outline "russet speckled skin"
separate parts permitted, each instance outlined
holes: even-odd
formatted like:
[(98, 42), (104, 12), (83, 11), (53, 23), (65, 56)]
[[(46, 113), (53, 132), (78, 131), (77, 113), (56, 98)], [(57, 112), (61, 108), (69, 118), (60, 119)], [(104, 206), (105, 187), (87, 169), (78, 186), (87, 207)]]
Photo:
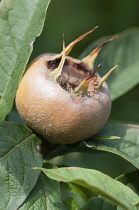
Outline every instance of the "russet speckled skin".
[[(21, 116), (26, 122), (28, 126), (38, 133), (46, 138), (47, 140), (61, 144), (68, 144), (73, 143), (84, 140), (92, 136), (98, 132), (105, 124), (109, 116), (111, 107), (111, 102), (110, 97), (109, 90), (105, 81), (100, 89), (93, 96), (89, 96), (81, 97), (75, 95), (71, 92), (65, 90), (56, 82), (51, 79), (49, 75), (50, 69), (48, 69), (46, 64), (48, 60), (51, 60), (53, 56), (48, 54), (44, 54), (39, 57), (30, 65), (22, 79), (19, 85), (16, 96), (16, 105), (19, 112)], [(78, 59), (77, 62), (81, 62)], [(98, 74), (96, 75), (100, 78)]]

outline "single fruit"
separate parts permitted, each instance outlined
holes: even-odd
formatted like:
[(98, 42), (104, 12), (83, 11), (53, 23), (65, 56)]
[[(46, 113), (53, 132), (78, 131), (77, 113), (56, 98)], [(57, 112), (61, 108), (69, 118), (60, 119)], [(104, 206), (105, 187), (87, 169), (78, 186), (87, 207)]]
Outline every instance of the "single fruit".
[(111, 41), (117, 37), (115, 37), (105, 42), (98, 47), (86, 57), (84, 59), (80, 60), (67, 56), (75, 44), (82, 39), (88, 34), (95, 30), (97, 28), (94, 28), (74, 41), (65, 48), (63, 41), (63, 51), (59, 54), (44, 54), (35, 59), (28, 68), (19, 85), (16, 96), (16, 105), (19, 112), (22, 117), (26, 122), (28, 126), (38, 133), (43, 136), (49, 141), (55, 142), (61, 144), (69, 144), (84, 140), (97, 133), (104, 125), (109, 117), (111, 106), (111, 101), (108, 87), (105, 81), (109, 75), (117, 66), (117, 65), (113, 68), (102, 78), (96, 72), (102, 65), (98, 65), (93, 71), (92, 68), (95, 60), (101, 48), (110, 41)]

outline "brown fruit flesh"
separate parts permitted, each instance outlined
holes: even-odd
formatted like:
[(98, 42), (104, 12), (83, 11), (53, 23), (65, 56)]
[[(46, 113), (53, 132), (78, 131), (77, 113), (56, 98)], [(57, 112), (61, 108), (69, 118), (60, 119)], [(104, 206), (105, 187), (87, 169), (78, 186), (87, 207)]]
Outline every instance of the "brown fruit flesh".
[[(22, 117), (30, 127), (38, 133), (45, 137), (47, 140), (61, 144), (68, 144), (73, 143), (84, 140), (92, 136), (98, 132), (104, 125), (108, 119), (111, 107), (111, 102), (108, 88), (105, 82), (100, 89), (95, 93), (90, 96), (80, 97), (75, 95), (71, 92), (65, 90), (57, 83), (52, 80), (49, 75), (50, 69), (47, 68), (47, 61), (51, 59), (51, 55), (45, 54), (37, 58), (31, 65), (30, 65), (21, 82), (19, 85), (16, 96), (16, 105), (19, 112)], [(79, 75), (82, 81), (88, 75), (84, 71), (80, 70)], [(70, 76), (71, 80), (78, 83), (78, 77), (75, 72), (75, 76)], [(79, 59), (74, 62), (80, 63)], [(97, 73), (97, 77), (100, 81), (100, 78)], [(67, 60), (72, 58), (68, 57), (67, 56)], [(91, 84), (88, 88), (91, 89)]]

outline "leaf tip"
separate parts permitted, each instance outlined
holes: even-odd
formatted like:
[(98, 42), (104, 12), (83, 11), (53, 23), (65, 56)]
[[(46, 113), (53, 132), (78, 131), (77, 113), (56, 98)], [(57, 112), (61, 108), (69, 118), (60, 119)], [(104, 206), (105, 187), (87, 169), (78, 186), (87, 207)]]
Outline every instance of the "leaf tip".
[(41, 170), (41, 168), (37, 167), (33, 167), (32, 170)]

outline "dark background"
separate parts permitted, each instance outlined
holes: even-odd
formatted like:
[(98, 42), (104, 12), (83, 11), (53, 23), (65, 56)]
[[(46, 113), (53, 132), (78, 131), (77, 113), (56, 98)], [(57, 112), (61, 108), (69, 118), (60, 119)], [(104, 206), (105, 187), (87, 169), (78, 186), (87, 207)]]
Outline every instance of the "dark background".
[(43, 31), (41, 35), (36, 41), (34, 47), (34, 51), (32, 57), (36, 56), (41, 53), (48, 52), (60, 52), (62, 48), (62, 41), (63, 33), (65, 34), (65, 38), (66, 44), (70, 43), (73, 40), (82, 34), (93, 28), (99, 24), (99, 28), (94, 33), (90, 35), (84, 40), (78, 44), (71, 54), (71, 55), (78, 56), (82, 51), (82, 50), (86, 48), (88, 44), (99, 38), (99, 37), (108, 35), (115, 34), (128, 28), (133, 27), (139, 26), (139, 0), (115, 0), (117, 1), (106, 0), (51, 0), (47, 14), (45, 25)]

